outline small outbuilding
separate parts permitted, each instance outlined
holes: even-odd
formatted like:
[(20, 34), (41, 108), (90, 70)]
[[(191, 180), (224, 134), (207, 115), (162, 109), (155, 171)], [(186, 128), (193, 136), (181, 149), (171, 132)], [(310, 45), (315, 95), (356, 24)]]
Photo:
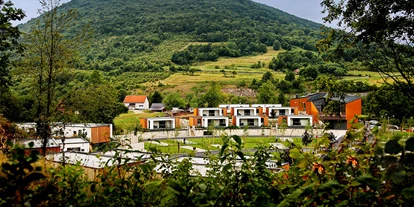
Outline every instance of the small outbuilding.
[(152, 103), (151, 106), (150, 110), (154, 112), (161, 112), (165, 111), (165, 107), (163, 103)]

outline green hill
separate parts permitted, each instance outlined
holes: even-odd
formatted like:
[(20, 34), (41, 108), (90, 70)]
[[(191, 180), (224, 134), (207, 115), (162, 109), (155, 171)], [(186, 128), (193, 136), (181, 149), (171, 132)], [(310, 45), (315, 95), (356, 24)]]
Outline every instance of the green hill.
[[(120, 72), (161, 71), (164, 66), (169, 65), (173, 62), (179, 64), (190, 64), (196, 61), (215, 61), (219, 57), (235, 57), (258, 54), (266, 52), (266, 47), (274, 44), (276, 39), (283, 48), (295, 46), (315, 51), (314, 44), (318, 38), (321, 25), (289, 14), (274, 8), (248, 0), (107, 0), (73, 0), (61, 6), (62, 11), (70, 9), (77, 9), (79, 13), (78, 21), (68, 30), (66, 35), (71, 35), (86, 24), (90, 24), (93, 30), (93, 36), (90, 50), (82, 52), (85, 59), (84, 64), (79, 64), (78, 69), (94, 69)], [(189, 42), (215, 42), (219, 44), (186, 47)], [(32, 20), (19, 27), (27, 33), (36, 20)]]

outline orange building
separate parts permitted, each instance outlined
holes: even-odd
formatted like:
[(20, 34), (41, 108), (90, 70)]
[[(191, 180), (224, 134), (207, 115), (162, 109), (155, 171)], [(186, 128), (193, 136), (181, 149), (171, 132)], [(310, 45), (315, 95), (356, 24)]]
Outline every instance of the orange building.
[[(329, 123), (329, 128), (338, 129), (349, 129), (351, 125), (351, 121), (357, 122), (357, 119), (354, 119), (356, 115), (361, 115), (362, 111), (362, 100), (360, 97), (347, 95), (343, 98), (333, 97), (328, 100), (326, 98), (328, 94), (324, 92), (320, 92), (301, 97), (298, 97), (290, 100), (290, 106), (293, 108), (297, 108), (298, 114), (303, 114), (312, 115), (313, 119), (313, 124), (317, 124), (320, 120), (325, 123)], [(340, 106), (340, 111), (339, 115), (332, 115), (324, 114), (323, 110), (330, 101), (339, 101), (341, 105)]]

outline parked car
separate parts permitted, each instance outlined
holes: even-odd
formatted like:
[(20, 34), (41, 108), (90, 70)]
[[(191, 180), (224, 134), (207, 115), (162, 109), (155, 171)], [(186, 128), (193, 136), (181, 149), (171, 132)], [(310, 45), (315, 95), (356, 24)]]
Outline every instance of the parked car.
[(391, 130), (400, 130), (400, 128), (398, 126), (394, 125), (388, 125), (388, 128)]

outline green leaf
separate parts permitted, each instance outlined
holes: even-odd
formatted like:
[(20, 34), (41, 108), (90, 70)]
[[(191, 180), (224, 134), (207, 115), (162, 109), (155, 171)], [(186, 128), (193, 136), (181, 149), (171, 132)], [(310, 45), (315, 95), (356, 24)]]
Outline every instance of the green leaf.
[(407, 199), (413, 199), (414, 197), (414, 186), (411, 187), (407, 188), (406, 188), (402, 190), (402, 192), (403, 196)]
[(414, 151), (414, 137), (409, 138), (406, 142), (405, 150), (406, 149), (408, 151)]
[(202, 192), (204, 192), (206, 190), (207, 186), (203, 183), (201, 183), (200, 185), (199, 183), (199, 187)]
[(290, 157), (294, 159), (298, 159), (298, 158), (302, 157), (302, 156), (299, 150), (295, 148), (291, 149), (290, 148), (289, 153)]
[(309, 166), (309, 164), (308, 160), (304, 159), (302, 159), (297, 165), (299, 168), (304, 169), (308, 166)]
[(240, 146), (242, 145), (242, 141), (240, 137), (236, 135), (233, 135), (232, 137), (235, 142)]
[(324, 183), (319, 186), (318, 191), (323, 192), (327, 192), (332, 191), (336, 189), (337, 190), (345, 187), (344, 186), (344, 185), (339, 184), (337, 181), (331, 181)]
[(385, 145), (385, 149), (384, 149), (386, 153), (392, 154), (396, 154), (400, 153), (403, 149), (403, 147), (399, 144), (397, 140), (392, 140), (388, 141)]
[(246, 160), (243, 152), (239, 151), (235, 153), (244, 161)]
[(294, 203), (297, 202), (297, 201), (302, 194), (303, 192), (304, 191), (300, 188), (297, 189), (285, 198), (278, 206), (278, 207), (291, 206), (290, 203)]
[(231, 169), (232, 165), (230, 163), (226, 165), (225, 165), (222, 170), (222, 172), (227, 172)]
[(391, 178), (394, 183), (398, 184), (404, 181), (407, 175), (406, 171), (402, 170), (397, 172), (392, 173)]
[(185, 192), (185, 190), (179, 183), (174, 180), (168, 180), (168, 186), (175, 192), (173, 193), (180, 194), (182, 193)]
[(350, 185), (350, 186), (355, 187), (362, 185), (360, 184), (362, 183), (357, 182), (359, 181), (353, 180)]
[(378, 190), (380, 187), (381, 186), (380, 181), (378, 178), (374, 178), (373, 176), (369, 174), (366, 174), (361, 176), (355, 179), (363, 185), (369, 186), (371, 189)]

